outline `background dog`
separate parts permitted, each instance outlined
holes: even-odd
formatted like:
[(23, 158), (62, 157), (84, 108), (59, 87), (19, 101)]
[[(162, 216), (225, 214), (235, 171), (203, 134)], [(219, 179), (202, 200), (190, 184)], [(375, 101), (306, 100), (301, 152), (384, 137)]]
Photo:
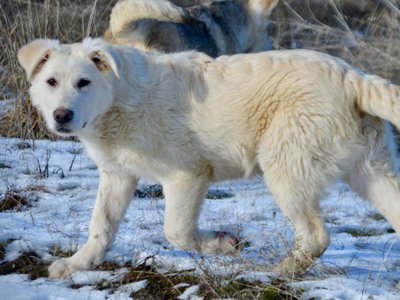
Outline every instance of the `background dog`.
[(55, 261), (49, 268), (51, 277), (65, 277), (78, 270), (88, 269), (103, 259), (131, 200), (139, 177), (148, 177), (163, 184), (165, 196), (165, 236), (172, 245), (185, 250), (209, 253), (236, 253), (242, 246), (230, 233), (199, 230), (197, 224), (204, 196), (211, 182), (263, 173), (266, 182), (283, 212), (294, 225), (296, 238), (291, 254), (278, 265), (276, 271), (288, 274), (306, 269), (330, 244), (319, 204), (326, 186), (338, 178), (345, 179), (353, 190), (376, 206), (399, 233), (400, 229), (400, 183), (393, 170), (388, 142), (389, 134), (382, 119), (386, 119), (400, 129), (400, 88), (379, 77), (363, 74), (342, 61), (325, 54), (304, 50), (278, 51), (221, 57), (216, 60), (197, 52), (166, 54), (142, 51), (129, 46), (108, 44), (101, 40), (85, 39), (83, 43), (62, 45), (54, 40), (36, 40), (19, 50), (18, 58), (31, 83), (30, 93), (33, 103), (44, 116), (50, 129), (61, 136), (78, 136), (100, 171), (99, 189), (89, 228), (88, 242), (71, 257)]
[[(205, 53), (213, 57), (226, 54), (253, 52), (272, 48), (268, 39), (267, 29), (271, 12), (277, 4), (279, 0), (254, 0), (194, 1), (177, 1), (186, 7), (180, 7), (168, 1), (162, 0), (123, 0), (116, 4), (112, 11), (110, 18), (110, 26), (104, 35), (105, 40), (116, 43), (129, 44), (145, 50), (155, 50), (163, 52), (177, 52), (187, 50), (197, 50)], [(199, 2), (200, 4), (191, 6)]]

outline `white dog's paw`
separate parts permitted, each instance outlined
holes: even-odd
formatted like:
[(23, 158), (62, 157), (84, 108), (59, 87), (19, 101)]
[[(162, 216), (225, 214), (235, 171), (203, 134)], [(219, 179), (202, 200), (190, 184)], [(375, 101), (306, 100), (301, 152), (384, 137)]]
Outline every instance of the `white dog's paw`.
[(223, 253), (231, 253), (235, 254), (243, 250), (244, 246), (243, 242), (242, 242), (233, 234), (229, 232), (221, 231), (215, 231), (214, 233), (220, 244), (220, 248)]
[(80, 266), (71, 262), (71, 258), (63, 258), (55, 261), (51, 264), (48, 270), (49, 272), (49, 277), (52, 278), (66, 278), (70, 276), (73, 273), (80, 270), (85, 269), (83, 266)]
[(231, 233), (222, 231), (214, 231), (208, 233), (208, 238), (203, 239), (201, 247), (201, 252), (205, 253), (214, 254), (222, 254), (235, 255), (239, 254), (243, 247), (243, 243), (235, 236)]
[(273, 272), (278, 273), (282, 275), (290, 277), (299, 275), (307, 270), (313, 262), (313, 260), (303, 255), (303, 257), (295, 257), (293, 254), (286, 258), (275, 267), (273, 268)]

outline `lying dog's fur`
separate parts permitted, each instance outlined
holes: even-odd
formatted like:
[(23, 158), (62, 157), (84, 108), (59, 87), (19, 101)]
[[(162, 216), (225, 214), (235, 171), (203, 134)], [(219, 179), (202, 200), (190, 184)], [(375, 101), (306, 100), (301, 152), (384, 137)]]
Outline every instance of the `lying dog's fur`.
[(296, 239), (292, 253), (274, 270), (285, 273), (301, 271), (308, 267), (314, 259), (322, 254), (329, 243), (319, 203), (326, 186), (338, 177), (346, 180), (353, 190), (376, 206), (399, 233), (400, 227), (400, 195), (399, 182), (393, 171), (384, 118), (400, 129), (400, 88), (379, 77), (363, 74), (342, 61), (324, 54), (305, 50), (279, 51), (212, 58), (200, 53), (160, 54), (142, 51), (129, 46), (107, 44), (102, 40), (85, 39), (82, 44), (62, 45), (52, 40), (37, 40), (20, 49), (18, 57), (31, 83), (30, 93), (33, 103), (41, 111), (50, 129), (63, 136), (77, 136), (84, 144), (90, 156), (99, 167), (100, 185), (89, 229), (89, 240), (73, 257), (55, 261), (50, 268), (50, 277), (64, 277), (78, 270), (88, 269), (102, 260), (113, 238), (133, 194), (139, 177), (151, 178), (163, 184), (165, 196), (165, 236), (175, 247), (208, 253), (235, 253), (241, 248), (236, 238), (225, 232), (199, 231), (197, 222), (205, 193), (210, 182), (242, 177), (263, 173), (270, 190), (284, 213), (294, 225)]
[(197, 50), (214, 57), (225, 54), (260, 51), (271, 47), (267, 35), (268, 17), (279, 0), (230, 0), (206, 2), (196, 5), (183, 8), (165, 0), (123, 0), (115, 5), (111, 14), (109, 27), (104, 35), (105, 40), (115, 43), (128, 44), (146, 50), (156, 50), (162, 52), (178, 52), (186, 50)]

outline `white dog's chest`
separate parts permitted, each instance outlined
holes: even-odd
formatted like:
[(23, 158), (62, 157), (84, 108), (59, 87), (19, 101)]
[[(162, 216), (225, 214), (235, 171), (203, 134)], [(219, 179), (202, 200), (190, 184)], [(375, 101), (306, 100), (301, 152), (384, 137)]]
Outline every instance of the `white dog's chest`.
[(99, 169), (106, 170), (113, 172), (129, 174), (138, 177), (152, 179), (158, 181), (168, 172), (167, 168), (162, 164), (150, 159), (143, 153), (124, 147), (115, 147), (104, 149), (94, 145), (86, 145), (88, 153), (91, 158), (99, 168)]
[[(250, 177), (259, 172), (258, 168), (253, 157), (251, 159), (243, 153), (231, 156), (228, 161), (225, 156), (218, 159), (212, 159), (205, 157), (180, 157), (179, 162), (172, 159), (166, 161), (161, 157), (154, 157), (149, 153), (136, 150), (132, 148), (121, 145), (104, 148), (97, 144), (91, 144), (85, 143), (88, 153), (91, 158), (101, 170), (107, 170), (111, 172), (123, 173), (133, 175), (137, 177), (144, 178), (161, 182), (170, 174), (180, 168), (184, 168), (187, 170), (193, 168), (200, 167), (203, 163), (211, 166), (213, 170), (213, 176), (212, 180), (219, 181), (240, 177)], [(187, 163), (182, 164), (183, 161), (187, 161)]]

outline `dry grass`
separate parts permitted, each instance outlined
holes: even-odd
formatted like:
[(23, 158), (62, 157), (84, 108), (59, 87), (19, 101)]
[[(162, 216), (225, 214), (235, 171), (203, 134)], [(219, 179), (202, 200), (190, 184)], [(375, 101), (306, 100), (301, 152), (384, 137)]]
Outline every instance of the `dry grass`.
[(40, 260), (37, 254), (33, 251), (27, 251), (22, 253), (16, 260), (3, 262), (0, 266), (0, 275), (5, 275), (13, 273), (24, 274), (28, 274), (29, 279), (34, 280), (40, 277), (48, 277), (48, 273), (47, 269), (49, 264)]
[(23, 207), (25, 207), (29, 205), (29, 203), (28, 198), (18, 193), (8, 192), (6, 194), (0, 197), (0, 212), (2, 212), (12, 210), (21, 211)]
[[(177, 299), (185, 290), (188, 286), (198, 286), (197, 296), (207, 299), (262, 299), (266, 300), (281, 299), (299, 299), (303, 291), (299, 289), (297, 290), (288, 286), (285, 282), (278, 280), (273, 281), (269, 284), (258, 281), (250, 281), (233, 276), (230, 278), (212, 275), (207, 273), (200, 275), (191, 270), (159, 272), (157, 266), (154, 262), (150, 263), (145, 262), (138, 265), (133, 265), (130, 263), (121, 266), (114, 262), (105, 262), (94, 269), (100, 271), (118, 272), (122, 267), (128, 270), (113, 280), (103, 280), (93, 285), (93, 288), (97, 290), (107, 290), (112, 294), (119, 290), (123, 285), (145, 281), (146, 286), (136, 292), (132, 292), (130, 296), (136, 299)], [(48, 269), (50, 262), (41, 260), (37, 253), (31, 250), (27, 250), (22, 252), (17, 259), (3, 262), (0, 266), (0, 275), (5, 275), (14, 273), (23, 274), (27, 274), (30, 280), (34, 280), (41, 277), (48, 277)], [(70, 253), (65, 253), (60, 250), (56, 249), (56, 254), (62, 257), (70, 256)], [(84, 285), (71, 283), (70, 288), (79, 289)], [(0, 255), (4, 252), (4, 248), (8, 242), (0, 244)]]
[[(378, 1), (366, 0), (353, 1), (368, 4), (369, 8), (362, 13), (345, 13), (345, 8), (332, 5), (338, 2), (345, 3), (350, 1), (342, 0), (328, 1), (307, 0), (303, 1), (287, 0), (280, 3), (273, 17), (272, 31), (274, 48), (278, 49), (296, 47), (321, 51), (340, 57), (355, 66), (369, 73), (379, 75), (399, 84), (400, 80), (398, 76), (400, 68), (400, 0), (382, 0)], [(318, 12), (318, 6), (310, 5), (315, 10), (311, 13), (308, 4), (312, 3), (325, 2), (331, 5), (328, 13), (324, 13), (322, 8)], [(284, 5), (289, 2), (292, 6)]]
[(3, 0), (0, 4), (0, 46), (0, 82), (1, 86), (0, 93), (0, 99), (15, 99), (13, 107), (0, 116), (0, 135), (11, 137), (19, 137), (32, 139), (39, 138), (55, 138), (45, 128), (43, 121), (32, 107), (27, 91), (28, 85), (24, 78), (24, 74), (17, 61), (16, 54), (19, 48), (28, 42), (36, 38), (50, 38), (59, 39), (63, 42), (67, 43), (79, 41), (86, 36), (101, 36), (108, 24), (108, 17), (111, 9), (116, 1), (100, 0), (93, 1), (85, 0), (76, 1), (72, 0), (57, 1), (53, 0)]
[[(62, 1), (50, 0), (3, 0), (0, 4), (0, 46), (0, 85), (0, 99), (14, 99), (12, 106), (5, 113), (0, 111), (0, 135), (10, 137), (18, 137), (30, 139), (41, 138), (56, 138), (46, 130), (42, 119), (32, 107), (27, 91), (29, 86), (24, 79), (24, 75), (16, 60), (16, 53), (20, 47), (35, 38), (56, 38), (64, 42), (76, 42), (87, 36), (101, 36), (107, 26), (110, 11), (116, 1), (98, 0), (94, 1), (84, 0), (77, 1), (69, 0)], [(334, 8), (329, 20), (324, 20), (326, 16), (319, 18), (318, 14), (312, 15), (306, 13), (306, 5), (294, 0), (282, 1), (273, 16), (271, 35), (274, 47), (278, 49), (296, 46), (323, 51), (343, 58), (357, 67), (374, 74), (378, 74), (395, 82), (400, 83), (397, 75), (400, 69), (400, 52), (399, 0), (382, 0), (383, 6), (361, 17), (342, 15), (340, 7)], [(332, 25), (332, 19), (337, 21)], [(284, 3), (290, 3), (291, 7)]]

